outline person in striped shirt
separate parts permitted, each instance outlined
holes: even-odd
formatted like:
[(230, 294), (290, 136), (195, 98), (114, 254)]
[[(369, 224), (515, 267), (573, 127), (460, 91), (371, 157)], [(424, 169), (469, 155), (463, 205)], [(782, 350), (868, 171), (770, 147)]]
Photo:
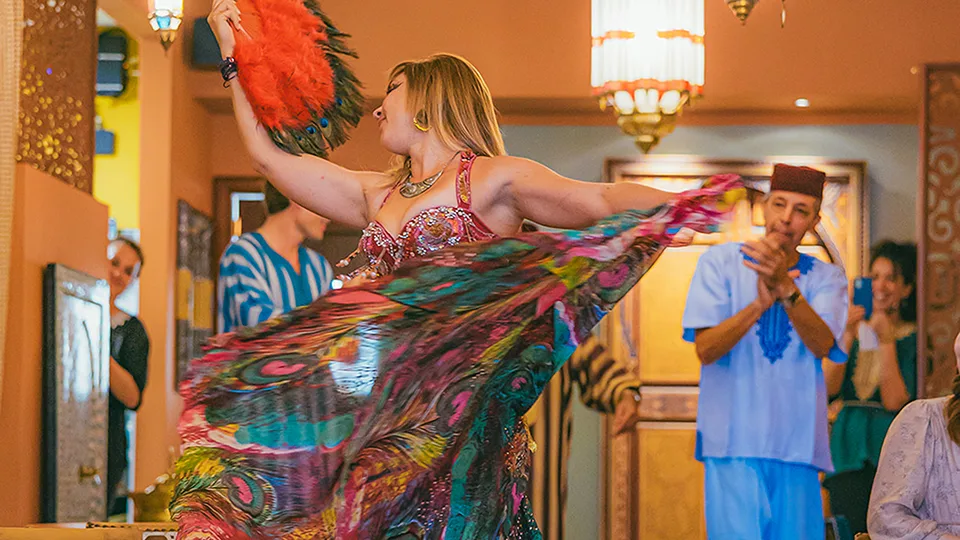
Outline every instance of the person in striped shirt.
[(267, 215), (265, 223), (253, 233), (245, 233), (227, 247), (220, 260), (218, 286), (218, 333), (229, 332), (245, 326), (254, 326), (278, 315), (308, 304), (329, 291), (334, 274), (330, 263), (321, 255), (302, 244), (307, 239), (322, 239), (329, 221), (290, 201), (268, 182), (264, 190)]

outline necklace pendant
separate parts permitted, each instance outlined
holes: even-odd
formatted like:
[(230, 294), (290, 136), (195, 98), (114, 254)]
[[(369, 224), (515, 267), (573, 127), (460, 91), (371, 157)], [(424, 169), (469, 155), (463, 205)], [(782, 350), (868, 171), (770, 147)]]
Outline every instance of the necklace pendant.
[(442, 173), (442, 169), (439, 173), (420, 182), (415, 183), (411, 181), (409, 176), (404, 180), (399, 190), (400, 194), (405, 198), (412, 198), (416, 197), (430, 189), (435, 183)]
[(413, 198), (418, 196), (431, 188), (442, 175), (449, 164), (461, 152), (457, 152), (450, 159), (437, 173), (419, 182), (412, 182), (412, 171), (403, 181), (399, 189), (400, 194), (405, 198)]
[(415, 198), (429, 189), (432, 185), (425, 185), (425, 182), (417, 183), (405, 182), (400, 188), (399, 193), (405, 198)]

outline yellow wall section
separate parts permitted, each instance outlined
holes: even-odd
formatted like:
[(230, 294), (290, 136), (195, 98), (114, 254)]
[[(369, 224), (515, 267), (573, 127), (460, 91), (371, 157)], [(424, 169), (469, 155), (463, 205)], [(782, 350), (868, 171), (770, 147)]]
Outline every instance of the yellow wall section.
[[(102, 118), (103, 129), (113, 132), (115, 137), (115, 153), (111, 155), (96, 155), (94, 161), (94, 173), (93, 194), (96, 199), (109, 207), (110, 216), (116, 220), (118, 229), (139, 229), (140, 165), (140, 123), (141, 114), (138, 88), (139, 78), (129, 75), (126, 91), (120, 97), (96, 96), (95, 101), (96, 113)], [(138, 70), (139, 47), (136, 40), (128, 37), (128, 71)]]

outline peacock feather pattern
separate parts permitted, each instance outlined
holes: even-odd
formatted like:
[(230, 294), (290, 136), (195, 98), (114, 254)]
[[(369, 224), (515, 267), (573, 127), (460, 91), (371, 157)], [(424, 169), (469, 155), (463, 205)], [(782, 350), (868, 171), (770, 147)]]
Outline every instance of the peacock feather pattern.
[(678, 195), (671, 203), (647, 212), (625, 212), (582, 231), (542, 232), (446, 248), (400, 266), (395, 273), (367, 284), (335, 291), (308, 306), (254, 327), (213, 338), (204, 356), (192, 362), (183, 387), (184, 409), (179, 428), (184, 450), (176, 471), (178, 482), (171, 510), (184, 540), (201, 539), (540, 538), (527, 496), (530, 447), (521, 418), (583, 338), (649, 269), (679, 226), (711, 232), (743, 191), (736, 177), (719, 177), (702, 189)]

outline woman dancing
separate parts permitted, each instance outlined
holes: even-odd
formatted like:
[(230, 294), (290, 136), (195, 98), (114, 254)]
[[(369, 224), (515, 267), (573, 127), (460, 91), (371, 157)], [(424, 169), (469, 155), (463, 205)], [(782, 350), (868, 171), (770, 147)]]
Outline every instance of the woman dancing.
[[(549, 380), (600, 318), (637, 282), (681, 226), (709, 232), (740, 190), (735, 178), (721, 177), (699, 191), (673, 195), (635, 184), (594, 184), (567, 179), (534, 162), (505, 155), (489, 91), (476, 69), (460, 57), (437, 54), (423, 61), (401, 63), (392, 72), (383, 104), (375, 112), (383, 145), (400, 159), (390, 173), (353, 172), (316, 156), (297, 156), (277, 148), (314, 144), (261, 127), (263, 111), (238, 84), (232, 90), (238, 125), (257, 168), (290, 198), (326, 217), (364, 229), (360, 249), (370, 261), (357, 275), (365, 278), (306, 307), (258, 327), (216, 338), (203, 358), (194, 361), (183, 389), (185, 408), (180, 428), (184, 449), (173, 508), (183, 538), (540, 538), (526, 495), (530, 448), (522, 418)], [(225, 79), (243, 75), (244, 61), (231, 61), (241, 16), (233, 0), (216, 0), (209, 19), (226, 59)], [(572, 232), (515, 235), (525, 219)], [(262, 3), (259, 10), (265, 33), (269, 30)], [(314, 135), (313, 123), (298, 128)], [(328, 36), (338, 35), (326, 20)]]

